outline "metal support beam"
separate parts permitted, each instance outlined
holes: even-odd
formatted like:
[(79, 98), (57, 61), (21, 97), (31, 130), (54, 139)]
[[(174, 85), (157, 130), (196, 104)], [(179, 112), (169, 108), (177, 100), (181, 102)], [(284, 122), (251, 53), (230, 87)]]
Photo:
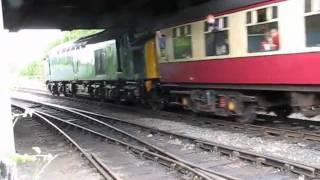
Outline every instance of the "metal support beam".
[(5, 53), (6, 52), (5, 46), (6, 48), (6, 43), (8, 39), (8, 32), (4, 31), (3, 18), (2, 1), (0, 1), (0, 60), (0, 77), (7, 77), (2, 79), (0, 87), (0, 100), (1, 98), (0, 105), (0, 179), (11, 180), (15, 179), (15, 163), (13, 159), (15, 152), (13, 128), (11, 117), (10, 95), (9, 90), (10, 90), (9, 85), (9, 80), (8, 73), (9, 75), (9, 70), (8, 66), (9, 58)]
[(3, 15), (2, 2), (1, 0), (0, 2), (0, 30), (3, 31), (4, 30), (4, 26)]

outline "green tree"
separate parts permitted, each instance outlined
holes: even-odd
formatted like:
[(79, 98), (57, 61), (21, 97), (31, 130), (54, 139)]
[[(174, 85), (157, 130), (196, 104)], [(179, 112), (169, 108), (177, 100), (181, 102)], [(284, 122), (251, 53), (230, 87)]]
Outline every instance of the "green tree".
[[(100, 32), (104, 30), (98, 30), (94, 29), (96, 30), (81, 30), (65, 31), (63, 32), (63, 36), (60, 38), (50, 43), (49, 44), (45, 52), (44, 53), (45, 55), (52, 49), (57, 46), (65, 43), (74, 41), (80, 38), (92, 35)], [(20, 75), (23, 76), (42, 76), (43, 74), (44, 65), (42, 60), (35, 60), (20, 71)]]
[(41, 61), (39, 60), (35, 60), (37, 61), (34, 61), (21, 70), (20, 75), (25, 76), (41, 76), (43, 72), (43, 65)]

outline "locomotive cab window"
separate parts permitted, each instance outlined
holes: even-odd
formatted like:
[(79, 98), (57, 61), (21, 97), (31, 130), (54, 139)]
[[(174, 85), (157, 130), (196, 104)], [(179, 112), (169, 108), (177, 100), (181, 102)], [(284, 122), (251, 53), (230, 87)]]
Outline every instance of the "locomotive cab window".
[(101, 49), (94, 51), (95, 65), (95, 69), (96, 75), (100, 75), (105, 74), (106, 70), (106, 54), (105, 49)]
[(174, 54), (174, 58), (177, 59), (185, 59), (192, 58), (192, 42), (191, 29), (191, 25), (184, 25), (186, 26), (182, 26), (175, 28), (173, 28), (173, 38)]
[(320, 0), (305, 0), (305, 11), (306, 15), (305, 17), (306, 37), (306, 46), (309, 47), (320, 47), (320, 20), (319, 22), (320, 16)]
[(247, 23), (248, 45), (248, 52), (251, 53), (259, 52), (276, 51), (280, 49), (279, 33), (278, 26), (277, 17), (278, 19), (278, 10), (277, 6), (271, 6), (273, 7), (269, 7), (253, 11), (247, 12)]
[(229, 46), (228, 39), (229, 41), (228, 32), (228, 17), (222, 17), (224, 18), (220, 18), (216, 19), (214, 23), (211, 23), (205, 22), (205, 26), (204, 30), (205, 34), (206, 56), (213, 56), (228, 55), (229, 53)]
[(138, 48), (132, 51), (133, 59), (133, 69), (135, 76), (135, 78), (143, 78), (145, 73), (145, 64), (144, 49), (141, 47)]

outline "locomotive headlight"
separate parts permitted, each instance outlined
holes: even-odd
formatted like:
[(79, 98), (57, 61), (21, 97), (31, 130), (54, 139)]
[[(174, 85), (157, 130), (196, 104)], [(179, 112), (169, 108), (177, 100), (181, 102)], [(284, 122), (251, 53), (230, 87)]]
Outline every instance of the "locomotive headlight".
[(235, 111), (236, 109), (236, 103), (233, 101), (229, 101), (227, 106), (229, 111)]

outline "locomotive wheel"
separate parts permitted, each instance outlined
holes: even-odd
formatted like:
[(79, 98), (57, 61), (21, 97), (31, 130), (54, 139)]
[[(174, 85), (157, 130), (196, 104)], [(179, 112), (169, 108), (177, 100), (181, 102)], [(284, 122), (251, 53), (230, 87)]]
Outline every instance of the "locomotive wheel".
[(99, 87), (99, 91), (98, 96), (100, 101), (103, 102), (105, 101), (105, 89), (103, 87)]
[(68, 87), (64, 84), (62, 87), (62, 92), (65, 97), (68, 97), (67, 88)]
[(77, 97), (77, 88), (76, 84), (72, 84), (71, 87), (71, 96), (73, 97)]
[(254, 122), (256, 118), (256, 106), (254, 105), (245, 105), (243, 112), (241, 116), (236, 118), (236, 121), (243, 124), (249, 124)]
[(53, 92), (51, 92), (54, 97), (56, 94), (56, 96), (60, 96), (59, 89), (59, 87), (56, 83), (54, 86), (53, 84), (52, 91)]
[(95, 96), (94, 90), (89, 84), (88, 91), (88, 92), (90, 96), (90, 98), (94, 98)]

